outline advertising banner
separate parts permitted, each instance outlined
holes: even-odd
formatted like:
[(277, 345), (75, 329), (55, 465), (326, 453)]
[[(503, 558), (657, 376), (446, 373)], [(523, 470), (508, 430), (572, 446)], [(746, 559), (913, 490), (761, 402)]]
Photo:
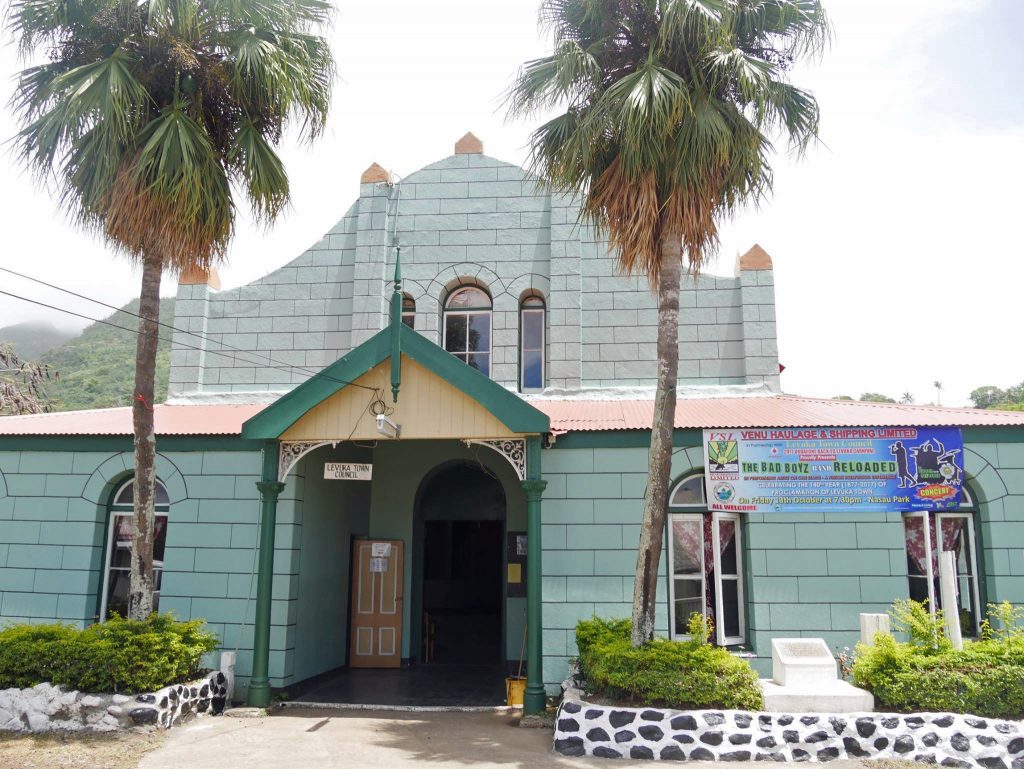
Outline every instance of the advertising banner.
[(719, 511), (764, 512), (827, 512), (831, 510), (894, 512), (940, 510), (958, 507), (963, 476), (963, 444), (960, 428), (877, 427), (847, 428), (771, 428), (704, 431), (705, 481), (709, 509)]

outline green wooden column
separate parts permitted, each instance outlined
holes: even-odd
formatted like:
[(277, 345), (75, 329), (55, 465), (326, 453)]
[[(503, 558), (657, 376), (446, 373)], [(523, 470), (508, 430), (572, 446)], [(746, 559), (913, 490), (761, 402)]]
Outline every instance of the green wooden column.
[(278, 481), (278, 468), (279, 446), (277, 441), (267, 441), (264, 446), (262, 480), (256, 484), (261, 496), (261, 523), (259, 541), (256, 606), (255, 610), (252, 673), (246, 704), (255, 707), (266, 707), (270, 700), (269, 664), (272, 594), (276, 517), (278, 498), (285, 485)]
[(524, 696), (524, 714), (544, 714), (546, 707), (546, 695), (543, 682), (542, 649), (542, 564), (541, 531), (541, 498), (547, 483), (541, 479), (541, 445), (539, 437), (527, 438), (526, 455), (526, 478), (522, 483), (527, 502), (527, 684)]

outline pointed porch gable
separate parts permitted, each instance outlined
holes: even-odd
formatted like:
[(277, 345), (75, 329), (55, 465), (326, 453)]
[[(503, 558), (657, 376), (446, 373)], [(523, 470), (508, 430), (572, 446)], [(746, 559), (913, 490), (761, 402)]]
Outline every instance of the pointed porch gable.
[(402, 425), (401, 439), (456, 438), (490, 445), (514, 465), (526, 497), (527, 571), (527, 684), (523, 700), (526, 714), (544, 712), (545, 696), (542, 673), (541, 564), (541, 496), (546, 484), (541, 478), (541, 435), (550, 432), (549, 417), (528, 403), (401, 323), (397, 311), (393, 311), (391, 325), (244, 423), (242, 438), (264, 440), (263, 470), (260, 483), (261, 511), (252, 675), (248, 695), (248, 704), (262, 708), (270, 702), (269, 659), (277, 500), (292, 465), (304, 452), (324, 443), (378, 438), (372, 405), (384, 406), (391, 421)]
[[(403, 324), (385, 329), (244, 423), (242, 433), (244, 438), (272, 440), (360, 440), (379, 439), (369, 405), (379, 395), (393, 411), (388, 417), (402, 425), (402, 438), (496, 438), (543, 434), (551, 429), (548, 416)], [(398, 333), (403, 364), (401, 393), (397, 403), (392, 400), (388, 381), (393, 345), (392, 333)]]

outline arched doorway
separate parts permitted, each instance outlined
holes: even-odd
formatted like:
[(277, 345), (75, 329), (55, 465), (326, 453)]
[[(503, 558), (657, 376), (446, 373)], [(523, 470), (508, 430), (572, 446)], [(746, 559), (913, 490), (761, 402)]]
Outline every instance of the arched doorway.
[(420, 488), (416, 509), (420, 583), (418, 593), (421, 618), (419, 661), (428, 664), (493, 665), (504, 662), (503, 626), (504, 590), (504, 548), (506, 512), (506, 495), (500, 480), (482, 466), (459, 462), (440, 467), (426, 478)]

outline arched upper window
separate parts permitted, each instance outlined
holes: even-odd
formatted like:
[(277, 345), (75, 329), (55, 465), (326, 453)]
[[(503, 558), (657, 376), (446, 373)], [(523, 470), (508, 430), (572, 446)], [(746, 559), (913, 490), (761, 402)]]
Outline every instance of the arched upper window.
[(489, 377), (490, 371), (491, 347), (491, 325), (492, 303), (491, 297), (482, 289), (476, 286), (464, 286), (454, 290), (446, 301), (444, 315), (444, 349)]
[(672, 637), (683, 637), (687, 635), (690, 616), (695, 613), (712, 618), (715, 631), (714, 641), (720, 645), (732, 645), (745, 642), (745, 628), (743, 593), (741, 524), (739, 514), (707, 511), (703, 473), (696, 473), (683, 478), (671, 489), (669, 497), (669, 562), (671, 577), (669, 582), (670, 604), (670, 629)]
[(545, 385), (545, 304), (541, 296), (530, 294), (523, 299), (520, 310), (520, 388), (524, 391), (533, 391), (542, 390)]
[[(132, 539), (134, 531), (133, 507), (134, 495), (134, 478), (129, 478), (118, 487), (111, 498), (106, 546), (106, 559), (99, 617), (104, 621), (114, 612), (123, 617), (128, 616)], [(164, 558), (169, 507), (169, 496), (163, 484), (157, 479), (154, 496), (156, 512), (154, 546), (154, 583), (153, 610), (158, 611)]]
[(909, 597), (918, 602), (926, 602), (931, 611), (943, 609), (940, 582), (939, 553), (952, 552), (956, 593), (957, 610), (963, 635), (974, 636), (979, 632), (982, 618), (978, 580), (977, 549), (975, 534), (976, 503), (965, 485), (961, 492), (961, 502), (956, 510), (936, 512), (917, 512), (905, 514), (903, 518), (907, 561)]
[(704, 474), (695, 474), (687, 477), (678, 482), (670, 493), (669, 502), (669, 507), (694, 507), (703, 509), (707, 508), (704, 487)]
[[(132, 506), (134, 503), (134, 483), (132, 478), (123, 483), (115, 493), (113, 497), (112, 507), (127, 506)], [(165, 488), (161, 482), (155, 480), (154, 497), (154, 503), (158, 507), (169, 505), (169, 497)]]
[(403, 294), (402, 299), (401, 322), (413, 330), (415, 327), (416, 303), (412, 297), (407, 294)]

